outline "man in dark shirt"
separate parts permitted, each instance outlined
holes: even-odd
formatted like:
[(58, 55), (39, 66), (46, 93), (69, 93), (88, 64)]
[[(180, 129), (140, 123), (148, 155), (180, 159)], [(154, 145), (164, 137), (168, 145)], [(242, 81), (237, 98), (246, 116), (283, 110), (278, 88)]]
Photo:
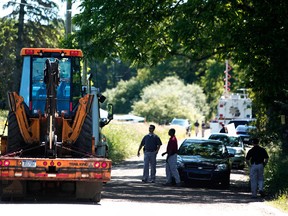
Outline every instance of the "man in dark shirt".
[(268, 161), (269, 157), (267, 152), (264, 148), (259, 146), (259, 139), (255, 138), (251, 140), (251, 141), (253, 145), (253, 148), (249, 150), (246, 156), (246, 161), (248, 165), (250, 168), (250, 180), (251, 188), (252, 198), (257, 198), (257, 186), (260, 194), (263, 198), (264, 194), (263, 190), (264, 184), (264, 168)]
[(171, 128), (168, 133), (168, 134), (170, 137), (169, 142), (168, 140), (167, 150), (162, 155), (163, 157), (166, 153), (167, 154), (166, 165), (166, 183), (163, 185), (168, 186), (172, 185), (172, 178), (176, 179), (175, 180), (176, 186), (181, 186), (180, 177), (177, 168), (177, 156), (178, 146), (177, 139), (175, 135), (175, 129), (173, 128)]
[(199, 130), (199, 123), (197, 119), (195, 123), (194, 122), (195, 132), (195, 136), (197, 137)]
[(155, 126), (150, 124), (149, 129), (149, 134), (145, 135), (142, 140), (139, 146), (137, 155), (140, 156), (140, 151), (144, 146), (144, 162), (143, 175), (142, 182), (148, 182), (149, 176), (149, 166), (150, 164), (151, 171), (150, 178), (152, 183), (155, 183), (156, 175), (156, 157), (158, 153), (159, 149), (162, 144), (161, 140), (155, 133), (154, 135)]

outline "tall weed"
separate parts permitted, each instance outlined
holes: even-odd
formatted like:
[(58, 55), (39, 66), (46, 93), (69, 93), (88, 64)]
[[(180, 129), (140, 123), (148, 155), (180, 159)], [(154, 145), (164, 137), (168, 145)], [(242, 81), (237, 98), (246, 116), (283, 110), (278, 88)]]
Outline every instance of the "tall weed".
[[(144, 135), (148, 134), (148, 130), (150, 123), (123, 123), (114, 121), (116, 122), (112, 122), (104, 127), (102, 132), (106, 136), (109, 147), (109, 158), (115, 163), (119, 162), (137, 155), (137, 151), (139, 147), (141, 141)], [(159, 136), (161, 140), (163, 145), (161, 148), (166, 148), (165, 144), (169, 141), (168, 131), (171, 127), (167, 125), (159, 125), (152, 123), (156, 126), (155, 133)], [(179, 141), (185, 137), (185, 129), (178, 127), (180, 128), (176, 128), (176, 135)]]
[(275, 149), (273, 152), (269, 151), (270, 156), (269, 161), (266, 168), (264, 169), (266, 170), (265, 174), (266, 184), (266, 188), (269, 192), (270, 193), (277, 197), (283, 194), (287, 194), (288, 192), (288, 168), (287, 170), (288, 164), (288, 156), (281, 153), (281, 149)]

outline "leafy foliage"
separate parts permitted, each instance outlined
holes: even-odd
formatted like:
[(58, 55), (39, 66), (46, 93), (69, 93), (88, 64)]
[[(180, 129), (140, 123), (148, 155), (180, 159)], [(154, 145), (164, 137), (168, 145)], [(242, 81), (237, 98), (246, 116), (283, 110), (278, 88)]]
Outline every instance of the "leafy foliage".
[(55, 2), (47, 0), (21, 0), (21, 2), (19, 3), (15, 1), (9, 1), (4, 5), (4, 9), (12, 7), (13, 9), (11, 13), (6, 17), (15, 20), (16, 24), (14, 27), (17, 31), (17, 36), (15, 40), (15, 46), (16, 59), (14, 65), (13, 83), (12, 90), (17, 91), (19, 87), (21, 74), (21, 63), (20, 52), (21, 48), (26, 47), (56, 47), (63, 31), (61, 33), (61, 28), (63, 28), (64, 21), (57, 17), (58, 8)]
[[(133, 102), (139, 100), (139, 96), (143, 86), (137, 79), (133, 78), (128, 81), (120, 81), (117, 86), (116, 88), (106, 90), (103, 94), (104, 95), (109, 99), (106, 100), (113, 104), (115, 114), (116, 113), (120, 113), (118, 114), (124, 113), (128, 113), (133, 109), (131, 109)], [(105, 107), (108, 105), (104, 102), (103, 107)]]
[(168, 77), (159, 83), (154, 83), (151, 85), (144, 88), (141, 96), (141, 100), (138, 101), (133, 104), (133, 113), (140, 115), (145, 117), (147, 121), (154, 121), (163, 124), (170, 122), (174, 117), (183, 118), (187, 118), (193, 121), (202, 118), (207, 114), (208, 108), (205, 95), (202, 90), (199, 86), (194, 84), (186, 85), (180, 80), (175, 77)]
[(12, 86), (13, 80), (13, 72), (15, 69), (15, 65), (14, 63), (16, 58), (15, 49), (15, 40), (17, 36), (16, 29), (14, 28), (15, 24), (14, 20), (4, 18), (0, 18), (0, 80), (2, 81), (0, 87), (0, 100), (2, 107), (0, 105), (0, 109), (2, 109), (7, 105), (6, 98), (7, 93), (7, 89), (9, 89), (9, 86)]

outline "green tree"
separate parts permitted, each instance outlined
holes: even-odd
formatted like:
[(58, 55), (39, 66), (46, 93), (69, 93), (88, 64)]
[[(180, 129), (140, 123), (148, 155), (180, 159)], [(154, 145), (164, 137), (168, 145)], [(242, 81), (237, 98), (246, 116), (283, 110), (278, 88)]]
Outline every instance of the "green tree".
[(13, 83), (13, 72), (15, 69), (15, 65), (14, 63), (16, 58), (15, 49), (15, 41), (17, 37), (17, 32), (14, 26), (15, 26), (15, 21), (11, 19), (4, 18), (0, 18), (0, 80), (2, 80), (0, 87), (0, 100), (3, 106), (4, 101), (7, 105), (7, 90)]
[(55, 2), (47, 0), (21, 0), (20, 3), (15, 1), (9, 1), (2, 7), (5, 9), (12, 7), (13, 9), (12, 13), (6, 16), (17, 21), (16, 28), (17, 26), (17, 35), (15, 47), (16, 57), (14, 75), (13, 90), (18, 91), (19, 86), (20, 82), (21, 72), (21, 64), (20, 49), (26, 46), (29, 47), (42, 47), (57, 46), (58, 42), (64, 31), (63, 24), (63, 20), (58, 17), (58, 7)]
[(144, 87), (142, 83), (134, 77), (129, 80), (130, 81), (125, 81), (121, 80), (115, 88), (111, 89), (107, 89), (103, 94), (107, 97), (107, 101), (102, 105), (104, 109), (107, 105), (107, 102), (112, 103), (114, 107), (114, 112), (119, 114), (123, 113), (124, 114), (128, 113), (132, 111), (132, 104), (140, 99), (140, 93), (143, 87)]
[[(189, 60), (192, 69), (191, 73), (196, 73), (198, 63), (212, 57), (218, 57), (222, 61), (227, 58), (239, 66), (239, 69), (245, 71), (245, 85), (251, 88), (255, 95), (255, 100), (259, 101), (259, 110), (262, 109), (261, 116), (268, 118), (274, 123), (262, 128), (276, 130), (279, 125), (279, 113), (288, 116), (275, 101), (286, 102), (287, 98), (283, 90), (287, 90), (287, 78), (286, 74), (288, 49), (287, 40), (287, 15), (288, 2), (284, 0), (266, 1), (253, 0), (241, 1), (222, 1), (218, 0), (208, 1), (199, 0), (177, 1), (140, 0), (134, 1), (122, 1), (108, 0), (106, 1), (83, 1), (82, 6), (83, 12), (75, 18), (75, 22), (81, 29), (78, 35), (79, 39), (87, 41), (87, 45), (83, 47), (89, 55), (99, 58), (118, 56), (122, 59), (127, 59), (140, 64), (156, 64), (173, 56), (182, 56)], [(281, 130), (281, 136), (287, 137), (288, 123)], [(288, 148), (288, 141), (283, 142)]]
[(201, 87), (197, 85), (193, 84), (184, 85), (184, 82), (175, 77), (168, 77), (159, 83), (154, 83), (144, 88), (139, 101), (134, 102), (133, 107), (133, 113), (145, 117), (147, 121), (153, 121), (161, 124), (170, 122), (174, 117), (183, 118), (187, 118), (193, 121), (197, 119), (204, 119), (208, 112), (208, 106), (206, 102), (206, 98)]

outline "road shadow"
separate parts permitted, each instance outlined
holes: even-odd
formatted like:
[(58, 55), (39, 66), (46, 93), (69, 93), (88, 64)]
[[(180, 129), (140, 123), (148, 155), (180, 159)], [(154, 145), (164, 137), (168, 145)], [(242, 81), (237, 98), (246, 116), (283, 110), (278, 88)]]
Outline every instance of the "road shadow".
[(141, 181), (142, 177), (143, 161), (139, 161), (139, 159), (125, 161), (119, 164), (112, 169), (112, 180), (105, 185), (102, 194), (102, 199), (124, 200), (128, 201), (137, 202), (169, 203), (200, 203), (204, 204), (219, 203), (239, 203), (260, 202), (265, 201), (261, 198), (255, 199), (251, 199), (251, 196), (249, 186), (249, 181), (247, 181), (247, 174), (246, 170), (232, 170), (232, 176), (229, 189), (222, 189), (221, 187), (207, 183), (206, 184), (200, 183), (196, 183), (179, 187), (171, 186), (169, 187), (161, 185), (165, 182), (165, 159), (158, 160), (157, 165), (157, 176), (156, 183), (144, 183)]

